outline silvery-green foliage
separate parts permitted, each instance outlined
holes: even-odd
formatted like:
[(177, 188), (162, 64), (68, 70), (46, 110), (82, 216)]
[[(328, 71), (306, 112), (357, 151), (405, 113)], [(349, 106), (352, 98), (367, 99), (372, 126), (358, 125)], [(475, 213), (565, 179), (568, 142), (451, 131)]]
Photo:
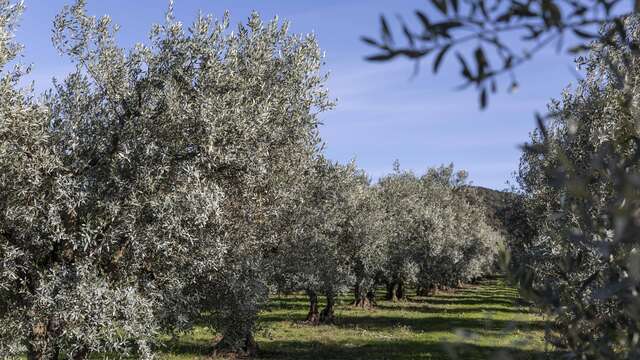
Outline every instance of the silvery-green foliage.
[[(43, 184), (43, 179), (50, 170), (56, 169), (59, 165), (52, 154), (41, 146), (49, 141), (46, 132), (46, 110), (32, 103), (28, 92), (18, 89), (18, 82), (22, 74), (20, 67), (8, 70), (4, 67), (19, 53), (20, 45), (13, 42), (13, 34), (19, 16), (24, 8), (21, 3), (16, 4), (9, 1), (0, 1), (0, 191), (0, 216), (3, 223), (0, 227), (0, 356), (5, 357), (14, 355), (21, 350), (20, 335), (28, 331), (28, 325), (21, 322), (11, 305), (23, 296), (19, 288), (29, 255), (20, 245), (20, 240), (15, 238), (9, 232), (5, 223), (14, 219), (24, 223), (32, 222), (39, 209), (20, 203), (26, 197), (31, 197), (31, 205), (38, 200), (35, 195), (25, 193), (25, 188), (31, 187), (35, 188), (48, 187)], [(23, 191), (13, 196), (19, 197), (15, 211), (9, 212), (9, 196), (12, 191)], [(19, 182), (26, 185), (20, 189), (14, 185)], [(16, 150), (20, 149), (31, 149), (30, 152)], [(52, 195), (49, 193), (40, 195), (46, 197)]]
[(452, 165), (429, 169), (425, 175), (420, 178), (424, 203), (430, 204), (431, 230), (431, 241), (419, 250), (424, 260), (421, 265), (420, 288), (425, 289), (440, 286), (456, 286), (461, 283), (470, 281), (490, 273), (500, 245), (503, 240), (500, 234), (488, 224), (486, 210), (479, 200), (470, 201), (473, 196), (466, 184), (466, 171), (454, 172)]
[(358, 180), (354, 163), (345, 166), (322, 159), (317, 174), (319, 187), (314, 199), (315, 210), (318, 216), (316, 225), (312, 227), (312, 236), (308, 241), (313, 244), (314, 261), (309, 268), (312, 272), (312, 278), (317, 279), (316, 291), (332, 298), (349, 288), (354, 282), (350, 266), (351, 259), (345, 248), (349, 240), (351, 229), (350, 224), (353, 214), (352, 192)]
[[(111, 351), (125, 356), (134, 349), (139, 357), (149, 357), (148, 343), (157, 325), (151, 313), (163, 295), (157, 289), (175, 284), (173, 271), (178, 268), (192, 250), (183, 245), (202, 241), (207, 245), (218, 243), (216, 234), (210, 235), (206, 228), (217, 224), (219, 193), (217, 186), (204, 183), (192, 164), (172, 158), (161, 164), (162, 151), (154, 141), (163, 134), (159, 122), (139, 116), (135, 128), (126, 102), (136, 78), (120, 79), (128, 67), (122, 54), (108, 38), (108, 29), (103, 20), (99, 25), (90, 18), (82, 17), (81, 7), (74, 7), (76, 14), (86, 27), (102, 31), (99, 47), (84, 54), (77, 47), (78, 69), (44, 99), (44, 105), (13, 95), (26, 109), (3, 109), (0, 152), (2, 211), (2, 247), (11, 262), (2, 264), (16, 270), (3, 278), (2, 317), (7, 326), (16, 330), (10, 336), (23, 343), (32, 358), (82, 357), (94, 351)], [(82, 66), (97, 76), (84, 76)], [(212, 259), (220, 258), (219, 251), (211, 251)], [(110, 62), (109, 70), (100, 67), (102, 62)], [(181, 209), (172, 209), (173, 204), (182, 204)], [(163, 216), (175, 211), (179, 216)], [(5, 100), (2, 104), (7, 107), (12, 103)]]
[(420, 185), (416, 176), (411, 172), (400, 170), (398, 162), (394, 166), (394, 173), (382, 177), (377, 184), (379, 188), (387, 219), (386, 244), (386, 263), (384, 269), (384, 276), (388, 283), (415, 283), (417, 274), (417, 265), (415, 261), (414, 250), (420, 241), (426, 239), (426, 231), (428, 231), (428, 224), (419, 224), (425, 210), (418, 198), (420, 194)]
[(387, 236), (386, 215), (379, 188), (368, 185), (370, 181), (365, 181), (364, 177), (360, 175), (360, 181), (351, 193), (352, 210), (349, 233), (344, 249), (351, 259), (351, 267), (355, 281), (354, 290), (355, 294), (355, 305), (365, 306), (369, 305), (370, 297), (375, 292), (376, 277), (384, 268), (386, 257), (385, 253)]
[[(98, 260), (106, 254), (100, 249), (89, 246), (95, 234), (87, 223), (80, 223), (83, 197), (73, 170), (58, 147), (62, 139), (51, 124), (51, 112), (43, 105), (33, 100), (29, 92), (17, 89), (21, 71), (19, 67), (3, 75), (0, 84), (0, 225), (0, 336), (0, 355), (13, 356), (26, 347), (31, 357), (42, 358), (53, 358), (61, 355), (78, 357), (90, 351), (116, 351), (125, 354), (135, 346), (140, 358), (148, 357), (148, 341), (155, 327), (147, 322), (146, 314), (150, 314), (150, 301), (142, 296), (136, 284), (127, 279), (116, 282), (108, 281), (102, 265)], [(22, 7), (3, 1), (0, 5), (2, 36), (2, 63), (13, 59), (19, 47), (10, 42), (15, 17)]]
[(290, 234), (279, 250), (282, 254), (274, 277), (280, 288), (286, 290), (305, 290), (312, 293), (322, 294), (332, 301), (340, 293), (352, 288), (356, 282), (371, 283), (375, 274), (382, 264), (383, 255), (382, 236), (380, 230), (381, 218), (380, 203), (365, 174), (356, 168), (353, 163), (342, 165), (331, 162), (323, 157), (319, 157), (308, 175), (305, 198), (301, 206), (291, 213), (290, 222)]
[(0, 3), (0, 67), (4, 67), (8, 62), (14, 59), (21, 49), (21, 45), (13, 40), (14, 34), (18, 19), (24, 9), (24, 6), (22, 2), (15, 3), (8, 0), (2, 0)]
[[(235, 350), (249, 337), (259, 308), (267, 294), (264, 276), (265, 252), (279, 242), (279, 213), (285, 209), (292, 196), (290, 190), (296, 179), (295, 174), (304, 168), (317, 149), (316, 113), (330, 106), (322, 85), (325, 77), (318, 72), (322, 60), (314, 37), (288, 35), (286, 25), (280, 26), (276, 20), (264, 24), (254, 12), (247, 23), (229, 34), (227, 17), (219, 23), (201, 15), (187, 31), (168, 13), (166, 23), (152, 29), (151, 48), (139, 45), (127, 54), (114, 47), (108, 29), (108, 19), (95, 20), (85, 17), (80, 3), (58, 18), (55, 36), (61, 49), (74, 58), (84, 67), (77, 76), (88, 76), (93, 84), (86, 86), (99, 94), (101, 101), (91, 100), (106, 121), (130, 131), (138, 137), (130, 144), (119, 141), (119, 146), (131, 154), (123, 157), (123, 165), (128, 166), (130, 159), (139, 157), (142, 164), (152, 164), (153, 168), (139, 173), (152, 190), (172, 194), (150, 212), (159, 214), (162, 238), (179, 243), (179, 261), (160, 260), (162, 264), (169, 264), (185, 276), (162, 279), (162, 285), (176, 295), (169, 305), (178, 305), (189, 311), (162, 309), (164, 314), (196, 314), (195, 309), (212, 311), (213, 327), (223, 332), (225, 345)], [(198, 204), (192, 211), (183, 207), (190, 200)], [(155, 175), (160, 177), (161, 185), (151, 182)], [(191, 299), (195, 300), (195, 308), (183, 303)], [(191, 225), (196, 225), (197, 234), (190, 234)], [(139, 136), (153, 135), (141, 142)], [(178, 176), (184, 176), (184, 190)], [(82, 90), (77, 86), (71, 94)]]
[[(149, 45), (138, 44), (129, 51), (118, 46), (115, 36), (117, 29), (107, 16), (97, 19), (86, 14), (83, 0), (64, 9), (56, 19), (53, 40), (60, 51), (74, 61), (77, 69), (56, 85), (39, 103), (15, 90), (16, 78), (7, 75), (1, 85), (0, 170), (0, 251), (2, 255), (0, 287), (1, 350), (9, 349), (11, 339), (24, 343), (33, 357), (85, 356), (94, 351), (111, 351), (124, 356), (135, 350), (137, 357), (149, 357), (148, 344), (157, 327), (176, 330), (188, 329), (204, 311), (211, 311), (212, 326), (225, 335), (225, 343), (235, 350), (248, 340), (259, 307), (267, 295), (263, 269), (265, 254), (279, 239), (279, 216), (296, 195), (290, 191), (317, 150), (317, 112), (330, 107), (322, 82), (320, 52), (313, 37), (287, 35), (287, 25), (280, 26), (276, 20), (264, 24), (256, 13), (234, 32), (227, 32), (228, 18), (218, 21), (201, 15), (187, 30), (168, 11), (165, 24), (153, 26)], [(3, 59), (10, 59), (15, 49), (3, 42)], [(12, 15), (13, 8), (3, 1), (2, 14)], [(10, 31), (12, 16), (0, 23)]]
[(387, 218), (388, 225), (391, 229), (388, 241), (388, 263), (386, 269), (387, 281), (402, 286), (408, 284), (417, 285), (420, 290), (428, 291), (441, 286), (454, 286), (490, 273), (500, 244), (503, 240), (499, 233), (490, 227), (487, 222), (486, 209), (476, 201), (470, 203), (465, 172), (454, 173), (452, 166), (429, 169), (424, 176), (418, 177), (411, 172), (401, 171), (397, 164), (395, 173), (382, 178), (379, 183), (388, 213)]
[(515, 249), (516, 277), (529, 295), (553, 315), (556, 331), (549, 333), (550, 340), (578, 359), (636, 359), (639, 355), (640, 324), (638, 292), (640, 288), (639, 246), (640, 222), (638, 210), (640, 206), (640, 175), (638, 165), (640, 154), (638, 104), (640, 64), (637, 49), (640, 38), (640, 25), (636, 16), (625, 19), (625, 39), (618, 37), (610, 44), (593, 44), (588, 57), (577, 61), (587, 74), (573, 90), (567, 89), (559, 100), (552, 102), (549, 123), (532, 134), (532, 142), (521, 158), (520, 179), (527, 198), (528, 211), (537, 230), (534, 237), (511, 245)]
[[(81, 357), (88, 353), (95, 352), (100, 353), (115, 352), (122, 356), (134, 356), (144, 358), (151, 357), (151, 345), (156, 328), (153, 322), (153, 312), (152, 303), (136, 288), (137, 284), (133, 282), (128, 286), (121, 284), (115, 286), (103, 276), (97, 275), (101, 272), (93, 265), (79, 261), (75, 268), (60, 266), (51, 269), (41, 282), (42, 286), (38, 288), (30, 315), (53, 328), (60, 326), (57, 330), (61, 332), (54, 346), (69, 356)], [(138, 339), (135, 353), (130, 343), (132, 339)], [(42, 338), (42, 345), (47, 346), (49, 340)]]

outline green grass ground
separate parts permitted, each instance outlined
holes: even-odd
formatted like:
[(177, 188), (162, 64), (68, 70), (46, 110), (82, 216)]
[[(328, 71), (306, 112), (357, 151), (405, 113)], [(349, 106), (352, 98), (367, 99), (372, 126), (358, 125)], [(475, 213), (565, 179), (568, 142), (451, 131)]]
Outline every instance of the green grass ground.
[[(380, 300), (374, 310), (364, 310), (349, 306), (350, 298), (344, 297), (336, 310), (336, 321), (334, 325), (311, 326), (303, 323), (307, 310), (307, 298), (301, 295), (281, 296), (272, 298), (266, 310), (261, 313), (261, 328), (256, 335), (260, 350), (259, 359), (475, 359), (546, 359), (543, 337), (546, 323), (542, 317), (531, 309), (520, 305), (518, 292), (499, 279), (484, 281), (477, 285), (467, 285), (460, 289), (427, 297), (409, 296), (409, 301), (394, 303)], [(212, 352), (214, 334), (198, 327), (194, 332), (181, 337), (176, 341), (165, 341), (166, 347), (161, 359), (187, 359), (208, 358)]]

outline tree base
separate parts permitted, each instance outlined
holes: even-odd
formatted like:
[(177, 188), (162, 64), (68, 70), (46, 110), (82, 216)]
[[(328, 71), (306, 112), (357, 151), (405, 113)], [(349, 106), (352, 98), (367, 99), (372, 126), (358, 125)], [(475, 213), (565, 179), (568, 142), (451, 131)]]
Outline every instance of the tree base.
[(240, 358), (255, 357), (258, 353), (259, 348), (257, 343), (251, 333), (245, 337), (242, 347), (238, 349), (234, 346), (230, 342), (226, 341), (224, 337), (219, 341), (218, 341), (214, 347), (213, 356), (221, 356), (233, 358)]
[(402, 282), (394, 282), (396, 283), (391, 283), (387, 285), (387, 292), (386, 299), (393, 302), (397, 302), (403, 300), (404, 300), (405, 296), (404, 286)]
[(310, 312), (307, 316), (304, 322), (304, 323), (312, 325), (318, 325), (320, 322), (320, 315), (317, 311), (315, 312)]
[(375, 305), (370, 299), (366, 298), (360, 298), (362, 299), (355, 300), (352, 304), (353, 307), (357, 307), (363, 309), (372, 309)]
[(416, 293), (417, 296), (426, 297), (432, 296), (436, 294), (437, 292), (437, 288), (433, 286), (428, 286), (430, 287), (420, 288)]
[(320, 321), (320, 316), (318, 310), (318, 298), (316, 293), (312, 290), (307, 290), (307, 294), (309, 297), (309, 311), (307, 316), (305, 322), (312, 325), (318, 325)]
[(325, 308), (320, 314), (319, 322), (323, 324), (333, 324), (335, 319), (334, 313), (333, 309), (327, 309)]

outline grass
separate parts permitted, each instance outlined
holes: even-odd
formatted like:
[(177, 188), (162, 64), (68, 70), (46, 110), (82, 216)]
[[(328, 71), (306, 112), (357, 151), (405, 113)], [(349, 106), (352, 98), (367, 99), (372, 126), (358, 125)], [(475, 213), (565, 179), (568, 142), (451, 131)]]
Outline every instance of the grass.
[[(428, 297), (409, 296), (409, 301), (395, 303), (381, 300), (374, 310), (364, 310), (349, 306), (350, 297), (342, 298), (336, 310), (336, 323), (332, 325), (311, 326), (303, 323), (307, 310), (307, 297), (299, 295), (273, 297), (268, 306), (260, 315), (262, 325), (256, 336), (260, 349), (259, 359), (468, 359), (547, 359), (543, 337), (546, 324), (543, 318), (532, 309), (521, 305), (517, 290), (508, 286), (500, 279), (492, 279), (449, 292), (444, 292)], [(166, 340), (162, 359), (189, 359), (208, 358), (213, 351), (214, 334), (201, 327), (177, 340)]]

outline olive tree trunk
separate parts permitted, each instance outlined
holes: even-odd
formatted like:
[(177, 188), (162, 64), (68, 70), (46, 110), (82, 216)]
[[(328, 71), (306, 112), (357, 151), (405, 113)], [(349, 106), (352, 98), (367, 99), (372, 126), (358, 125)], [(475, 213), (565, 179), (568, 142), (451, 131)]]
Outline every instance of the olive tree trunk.
[(36, 321), (32, 328), (30, 335), (25, 344), (28, 360), (57, 360), (59, 357), (59, 348), (56, 343), (56, 339), (60, 331), (60, 325), (58, 321), (47, 320)]
[(334, 322), (335, 317), (334, 315), (335, 297), (333, 294), (329, 294), (326, 296), (327, 302), (325, 308), (321, 311), (320, 316), (320, 322), (324, 324), (329, 324)]
[(361, 282), (357, 282), (354, 288), (354, 301), (353, 306), (364, 308), (371, 308), (375, 306), (375, 295), (372, 289), (367, 289)]
[[(223, 338), (215, 345), (214, 356), (228, 354), (252, 357), (258, 354), (258, 346), (254, 338), (252, 330), (247, 330), (241, 337), (239, 334), (227, 335), (223, 335)], [(235, 339), (241, 339), (239, 341)]]
[(316, 325), (320, 322), (320, 318), (318, 306), (318, 297), (315, 291), (311, 290), (307, 290), (307, 294), (309, 298), (309, 311), (305, 321), (311, 324)]
[(395, 281), (387, 284), (387, 300), (389, 300), (395, 302), (406, 299), (405, 298), (404, 285), (402, 281)]
[(394, 294), (394, 288), (395, 284), (392, 282), (387, 282), (386, 285), (386, 294), (385, 299), (388, 300), (393, 300)]

